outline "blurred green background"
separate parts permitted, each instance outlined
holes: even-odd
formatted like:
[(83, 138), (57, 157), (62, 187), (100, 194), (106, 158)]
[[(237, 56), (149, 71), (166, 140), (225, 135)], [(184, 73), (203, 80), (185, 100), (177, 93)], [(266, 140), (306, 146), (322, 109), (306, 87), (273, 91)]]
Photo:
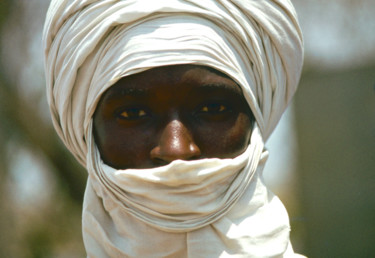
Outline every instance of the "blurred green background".
[[(291, 237), (295, 250), (309, 257), (372, 257), (375, 253), (375, 17), (375, 0), (329, 0), (294, 0), (305, 38), (305, 64), (299, 88), (293, 102), (267, 146), (270, 151), (270, 164), (266, 166), (265, 178), (287, 207), (292, 227)], [(0, 257), (85, 257), (81, 234), (81, 212), (86, 173), (65, 149), (52, 128), (45, 96), (41, 35), (45, 15), (49, 1), (41, 0), (0, 0)]]

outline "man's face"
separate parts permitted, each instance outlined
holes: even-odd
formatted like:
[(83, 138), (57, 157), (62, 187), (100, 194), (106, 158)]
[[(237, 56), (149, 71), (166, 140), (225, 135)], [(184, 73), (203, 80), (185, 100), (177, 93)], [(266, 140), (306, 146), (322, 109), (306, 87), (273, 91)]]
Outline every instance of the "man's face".
[(123, 78), (106, 91), (101, 98), (94, 116), (94, 136), (102, 158), (106, 164), (118, 169), (135, 168), (151, 168), (165, 165), (177, 159), (186, 160), (192, 160), (206, 158), (233, 158), (244, 152), (248, 145), (251, 132), (253, 117), (239, 86), (227, 76), (211, 68), (194, 65), (175, 65), (155, 68)]

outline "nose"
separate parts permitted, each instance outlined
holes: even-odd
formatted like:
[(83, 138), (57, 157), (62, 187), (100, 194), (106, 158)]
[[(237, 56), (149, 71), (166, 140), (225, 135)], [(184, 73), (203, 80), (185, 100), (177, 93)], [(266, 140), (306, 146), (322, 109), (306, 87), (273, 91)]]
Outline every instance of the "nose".
[(178, 159), (185, 160), (190, 160), (199, 158), (201, 154), (199, 147), (194, 143), (193, 138), (187, 127), (179, 120), (175, 119), (170, 121), (163, 129), (157, 146), (150, 151), (151, 159), (155, 162), (159, 164), (167, 164), (173, 161)]

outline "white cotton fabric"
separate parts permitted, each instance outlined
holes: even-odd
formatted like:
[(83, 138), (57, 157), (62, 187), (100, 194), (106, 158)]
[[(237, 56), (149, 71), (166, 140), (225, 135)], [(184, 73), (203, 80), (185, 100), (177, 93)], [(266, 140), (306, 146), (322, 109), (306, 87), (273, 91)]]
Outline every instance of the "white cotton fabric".
[[(265, 0), (192, 0), (188, 1), (174, 0), (155, 1), (151, 0), (101, 0), (53, 0), (48, 11), (44, 31), (46, 80), (48, 99), (55, 128), (66, 146), (89, 173), (83, 208), (83, 235), (88, 257), (290, 257), (294, 255), (289, 240), (289, 225), (288, 216), (281, 202), (267, 189), (262, 180), (261, 173), (268, 154), (264, 149), (264, 144), (282, 115), (297, 87), (303, 61), (302, 38), (293, 6), (288, 0), (275, 1)], [(175, 64), (195, 64), (209, 66), (226, 73), (239, 84), (256, 120), (249, 146), (244, 153), (233, 159), (205, 159), (193, 161), (176, 160), (166, 166), (150, 169), (138, 169), (116, 170), (103, 163), (94, 140), (92, 130), (92, 117), (101, 95), (122, 77), (155, 67)]]

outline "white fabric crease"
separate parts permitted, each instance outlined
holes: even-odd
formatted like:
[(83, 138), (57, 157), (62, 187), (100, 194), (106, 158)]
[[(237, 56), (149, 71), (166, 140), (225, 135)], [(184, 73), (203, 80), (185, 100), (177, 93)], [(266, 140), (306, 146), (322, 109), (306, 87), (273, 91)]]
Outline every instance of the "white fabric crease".
[[(303, 58), (302, 37), (293, 7), (289, 0), (192, 0), (188, 1), (174, 0), (155, 1), (151, 0), (52, 0), (46, 19), (44, 31), (45, 65), (48, 99), (55, 128), (64, 143), (82, 165), (87, 168), (89, 175), (85, 195), (83, 213), (83, 235), (88, 257), (290, 257), (294, 254), (289, 241), (289, 225), (288, 216), (281, 202), (265, 186), (261, 178), (262, 170), (268, 154), (264, 149), (264, 143), (272, 132), (296, 90), (301, 71)], [(155, 67), (175, 64), (195, 64), (209, 66), (225, 73), (238, 83), (256, 119), (249, 146), (244, 153), (233, 159), (205, 159), (193, 161), (178, 160), (160, 168), (117, 170), (106, 165), (102, 161), (94, 140), (92, 129), (92, 117), (101, 95), (122, 77)]]

